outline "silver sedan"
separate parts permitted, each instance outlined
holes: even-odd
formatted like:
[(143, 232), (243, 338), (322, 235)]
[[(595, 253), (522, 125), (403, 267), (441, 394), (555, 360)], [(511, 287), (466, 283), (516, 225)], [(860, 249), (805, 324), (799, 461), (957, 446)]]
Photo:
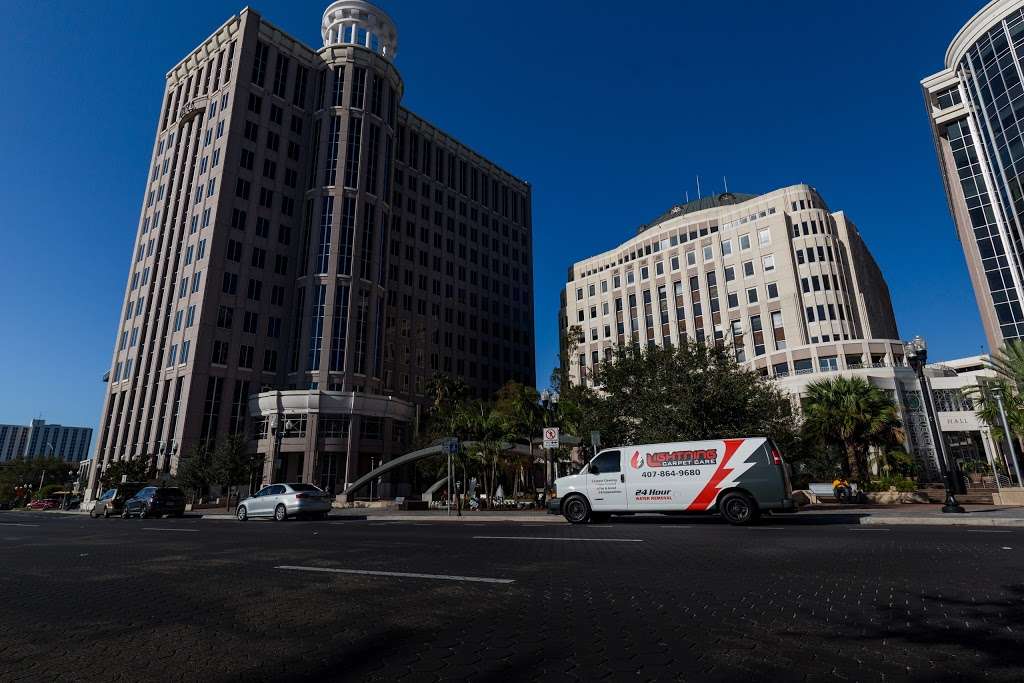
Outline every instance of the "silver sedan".
[(285, 521), (290, 517), (307, 516), (317, 519), (325, 519), (332, 506), (332, 496), (314, 485), (303, 483), (282, 483), (265, 486), (253, 495), (241, 501), (236, 510), (237, 519), (244, 522), (251, 517), (271, 517), (278, 521)]

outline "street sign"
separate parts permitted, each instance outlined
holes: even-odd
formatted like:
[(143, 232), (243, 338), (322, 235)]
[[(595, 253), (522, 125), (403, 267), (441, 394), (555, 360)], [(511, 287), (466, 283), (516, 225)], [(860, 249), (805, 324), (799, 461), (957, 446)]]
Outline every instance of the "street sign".
[(543, 448), (557, 448), (559, 445), (559, 428), (555, 427), (546, 427), (543, 431)]
[(453, 455), (458, 453), (459, 447), (459, 443), (458, 439), (451, 438), (446, 441), (444, 445), (445, 447), (444, 452)]

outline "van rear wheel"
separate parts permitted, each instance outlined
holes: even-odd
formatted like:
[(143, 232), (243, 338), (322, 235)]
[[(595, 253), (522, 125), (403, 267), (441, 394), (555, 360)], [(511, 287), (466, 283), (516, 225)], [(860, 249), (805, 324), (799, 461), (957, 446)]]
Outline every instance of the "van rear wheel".
[(586, 499), (578, 495), (574, 495), (565, 500), (562, 505), (562, 512), (566, 520), (573, 524), (581, 524), (586, 523), (590, 520), (591, 514), (591, 509)]
[(740, 526), (754, 524), (759, 519), (759, 512), (756, 502), (749, 496), (742, 492), (734, 491), (723, 496), (718, 505), (720, 513), (725, 520), (731, 524)]

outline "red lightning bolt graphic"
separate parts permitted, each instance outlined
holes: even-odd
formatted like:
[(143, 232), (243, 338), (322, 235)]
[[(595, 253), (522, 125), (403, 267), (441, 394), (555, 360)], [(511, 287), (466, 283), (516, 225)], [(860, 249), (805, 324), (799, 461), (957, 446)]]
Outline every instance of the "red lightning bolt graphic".
[(721, 462), (709, 481), (689, 506), (688, 510), (706, 510), (712, 505), (717, 496), (719, 484), (734, 470), (726, 466), (733, 455), (743, 443), (745, 439), (725, 439), (725, 452)]

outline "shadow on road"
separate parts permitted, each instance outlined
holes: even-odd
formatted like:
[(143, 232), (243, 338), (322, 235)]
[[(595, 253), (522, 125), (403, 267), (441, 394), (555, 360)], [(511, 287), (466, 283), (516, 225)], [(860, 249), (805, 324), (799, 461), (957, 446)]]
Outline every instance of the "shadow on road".
[[(808, 513), (769, 515), (761, 517), (760, 524), (768, 526), (817, 526), (840, 525), (858, 525), (860, 519), (869, 515), (857, 512), (820, 514)], [(729, 525), (726, 521), (717, 515), (644, 515), (630, 516), (613, 516), (610, 521), (615, 524), (648, 525), (672, 525), (676, 524), (685, 526), (694, 525)]]

